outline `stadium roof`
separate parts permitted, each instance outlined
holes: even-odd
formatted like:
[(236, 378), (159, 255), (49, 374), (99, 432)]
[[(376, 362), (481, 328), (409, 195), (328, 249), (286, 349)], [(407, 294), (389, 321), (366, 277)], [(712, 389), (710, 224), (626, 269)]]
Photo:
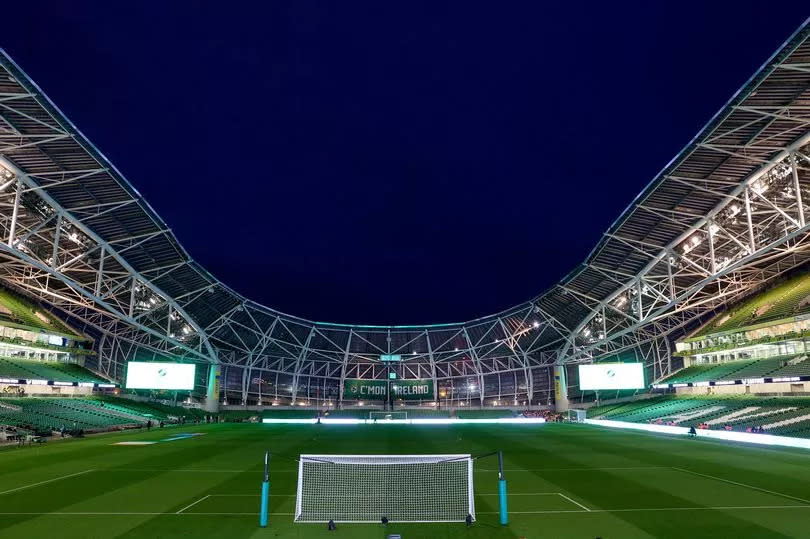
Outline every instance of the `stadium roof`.
[[(577, 334), (615, 299), (643, 281), (640, 276), (668, 256), (676, 255), (674, 247), (705, 225), (757, 173), (773, 166), (776, 159), (810, 132), (810, 30), (806, 21), (636, 198), (608, 230), (583, 264), (577, 267), (556, 286), (521, 305), (481, 319), (455, 324), (388, 327), (335, 324), (305, 320), (255, 303), (220, 282), (190, 257), (168, 226), (119, 170), (83, 135), (3, 50), (0, 59), (0, 154), (38, 186), (39, 191), (86, 226), (124, 261), (191, 323), (204, 341), (218, 348), (245, 351), (276, 349), (275, 353), (295, 359), (297, 355), (284, 347), (285, 341), (300, 346), (373, 354), (415, 348), (416, 354), (471, 347), (475, 343), (486, 343), (496, 348), (505, 341), (525, 354), (577, 346)], [(691, 288), (703, 279), (684, 274), (674, 277), (677, 287)], [(628, 166), (632, 166), (632, 145), (628, 143)], [(634, 315), (611, 313), (622, 318)], [(619, 312), (615, 304), (607, 310)]]

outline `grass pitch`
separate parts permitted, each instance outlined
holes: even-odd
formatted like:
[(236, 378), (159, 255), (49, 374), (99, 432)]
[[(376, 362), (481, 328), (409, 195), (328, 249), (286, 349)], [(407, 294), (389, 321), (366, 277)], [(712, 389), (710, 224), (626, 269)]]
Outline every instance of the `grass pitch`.
[[(385, 538), (389, 533), (401, 533), (403, 538), (571, 538), (728, 537), (736, 538), (810, 537), (810, 452), (798, 450), (753, 447), (567, 424), (487, 426), (356, 426), (235, 424), (192, 426), (137, 433), (115, 434), (0, 451), (0, 537), (119, 538), (252, 538), (295, 537)], [(293, 459), (302, 453), (480, 453), (503, 449), (509, 493), (510, 526), (498, 526), (496, 460), (488, 459), (475, 462), (476, 524), (468, 530), (463, 524), (341, 524), (336, 532), (328, 532), (323, 524), (293, 524), (297, 467)], [(265, 447), (273, 452), (269, 528), (258, 528), (259, 493)], [(146, 445), (111, 445), (118, 442), (161, 440), (184, 432), (204, 435)]]

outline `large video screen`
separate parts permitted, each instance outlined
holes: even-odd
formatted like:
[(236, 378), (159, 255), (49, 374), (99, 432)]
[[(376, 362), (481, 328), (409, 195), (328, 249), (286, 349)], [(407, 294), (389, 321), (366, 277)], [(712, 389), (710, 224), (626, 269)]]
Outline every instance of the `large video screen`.
[(127, 362), (126, 388), (131, 389), (191, 390), (193, 390), (195, 378), (195, 364), (189, 364), (154, 362)]
[(607, 390), (630, 389), (641, 389), (645, 388), (643, 363), (603, 363), (601, 364), (579, 365), (579, 389), (584, 390)]

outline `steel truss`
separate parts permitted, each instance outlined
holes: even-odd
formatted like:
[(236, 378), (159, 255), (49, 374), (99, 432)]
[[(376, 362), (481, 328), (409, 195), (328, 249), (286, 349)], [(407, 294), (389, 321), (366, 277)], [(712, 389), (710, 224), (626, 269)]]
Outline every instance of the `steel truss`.
[[(0, 59), (10, 82), (0, 82), (0, 279), (59, 311), (96, 338), (99, 371), (119, 379), (124, 361), (150, 353), (222, 364), (226, 398), (237, 403), (278, 398), (290, 402), (320, 400), (340, 402), (346, 378), (385, 378), (392, 368), (400, 379), (432, 378), (436, 395), (446, 394), (449, 401), (484, 404), (487, 399), (547, 403), (553, 383), (549, 366), (584, 362), (630, 350), (645, 362), (654, 381), (672, 372), (670, 340), (721, 308), (810, 259), (810, 51), (805, 24), (642, 194), (607, 233), (583, 266), (538, 298), (498, 314), (458, 324), (389, 327), (319, 323), (275, 311), (240, 296), (205, 272), (184, 252), (173, 235), (117, 170), (91, 145), (3, 52)], [(380, 361), (382, 354), (402, 357), (393, 367)]]
[[(578, 292), (561, 287), (589, 309), (592, 313), (572, 330), (558, 360), (564, 362), (586, 360), (645, 342), (659, 335), (667, 335), (730, 303), (777, 276), (807, 261), (810, 256), (810, 232), (804, 200), (810, 198), (810, 132), (805, 132), (796, 142), (784, 148), (772, 159), (762, 162), (759, 170), (745, 179), (717, 206), (705, 216), (685, 215), (678, 211), (661, 212), (640, 204), (639, 208), (665, 215), (669, 219), (698, 220), (676, 240), (664, 247), (613, 235), (650, 260), (639, 274), (631, 275), (606, 268), (596, 268), (621, 286), (601, 302)], [(695, 186), (703, 184), (701, 180), (691, 180)]]
[[(87, 221), (105, 210), (103, 203), (96, 207), (64, 208), (46, 194), (35, 178), (24, 173), (6, 158), (0, 157), (0, 177), (6, 181), (0, 186), (0, 204), (9, 209), (0, 218), (0, 277), (15, 287), (60, 310), (96, 332), (174, 356), (186, 356), (212, 362), (217, 361), (217, 355), (195, 322), (175, 299), (162, 292), (152, 281), (161, 269), (140, 273), (135, 271), (124, 257), (128, 247), (147, 238), (133, 236), (109, 242), (96, 235)], [(70, 181), (70, 174), (59, 174), (59, 182)], [(81, 176), (93, 173), (85, 170)]]
[[(292, 400), (312, 398), (311, 392), (302, 389), (317, 381), (316, 386), (323, 387), (322, 379), (333, 381), (335, 400), (340, 402), (344, 380), (348, 378), (385, 379), (392, 369), (403, 379), (432, 378), (436, 387), (445, 379), (472, 378), (477, 381), (476, 399), (480, 402), (491, 396), (479, 390), (489, 375), (519, 372), (526, 382), (511, 395), (519, 395), (522, 401), (532, 401), (533, 369), (552, 365), (557, 355), (539, 348), (550, 336), (560, 342), (564, 334), (557, 322), (550, 321), (536, 305), (529, 303), (498, 316), (463, 324), (421, 327), (344, 326), (329, 324), (315, 324), (277, 314), (267, 330), (258, 324), (247, 325), (246, 320), (254, 321), (268, 314), (261, 307), (246, 301), (231, 311), (240, 318), (238, 322), (226, 316), (205, 329), (214, 344), (239, 340), (243, 347), (219, 354), (224, 369), (240, 372), (240, 403), (259, 394), (258, 382), (252, 384), (244, 381), (260, 380), (262, 376), (270, 376), (278, 388), (277, 375), (287, 375), (285, 396)], [(379, 359), (383, 355), (401, 355), (402, 362), (387, 364)], [(244, 347), (248, 341), (256, 344), (251, 348)], [(329, 392), (321, 391), (323, 397)]]

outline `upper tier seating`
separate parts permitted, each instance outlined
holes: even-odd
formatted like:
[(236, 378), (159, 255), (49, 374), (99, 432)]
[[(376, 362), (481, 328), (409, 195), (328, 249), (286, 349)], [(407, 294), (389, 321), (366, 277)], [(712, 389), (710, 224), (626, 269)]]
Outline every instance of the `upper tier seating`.
[(744, 301), (729, 312), (721, 314), (712, 322), (708, 324), (700, 331), (701, 335), (730, 330), (772, 320), (776, 320), (810, 312), (810, 301), (805, 302), (810, 296), (810, 275), (799, 275), (781, 283)]
[(56, 317), (43, 309), (37, 307), (31, 302), (25, 298), (6, 289), (0, 288), (0, 319), (5, 319), (11, 322), (33, 328), (69, 335), (76, 335), (74, 331)]
[(795, 376), (810, 375), (810, 362), (804, 353), (754, 360), (739, 360), (716, 364), (694, 365), (681, 370), (660, 382), (672, 384), (678, 383), (749, 379), (754, 378)]
[(0, 357), (0, 377), (7, 378), (26, 379), (49, 380), (64, 382), (81, 382), (108, 383), (108, 381), (96, 375), (90, 371), (76, 364), (55, 362), (34, 361)]

